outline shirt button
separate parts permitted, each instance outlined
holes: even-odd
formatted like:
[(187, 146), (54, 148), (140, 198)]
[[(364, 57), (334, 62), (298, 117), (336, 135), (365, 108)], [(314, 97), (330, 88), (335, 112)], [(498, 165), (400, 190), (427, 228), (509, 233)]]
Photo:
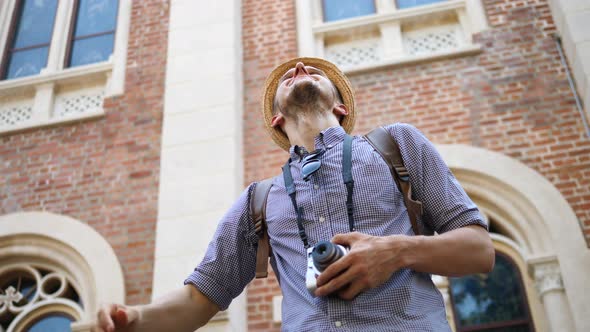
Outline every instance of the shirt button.
[(320, 222), (324, 222), (325, 221), (325, 217), (321, 216), (320, 215), (319, 220)]
[(334, 323), (336, 327), (341, 327), (342, 326), (342, 322), (341, 321), (337, 321)]
[(330, 144), (326, 147), (331, 148), (332, 148), (332, 144)]
[(319, 185), (315, 184), (314, 187), (314, 189), (317, 189), (315, 190), (319, 189)]

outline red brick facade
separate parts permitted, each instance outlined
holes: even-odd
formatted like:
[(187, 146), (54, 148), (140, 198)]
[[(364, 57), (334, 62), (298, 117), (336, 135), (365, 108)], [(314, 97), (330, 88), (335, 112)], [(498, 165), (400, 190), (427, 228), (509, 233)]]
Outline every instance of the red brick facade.
[[(577, 214), (586, 239), (590, 239), (590, 140), (586, 135), (552, 35), (555, 30), (547, 0), (482, 0), (490, 26), (488, 30), (475, 36), (475, 43), (482, 45), (483, 50), (480, 54), (411, 65), (377, 69), (360, 74), (348, 75), (355, 87), (358, 114), (355, 133), (364, 133), (378, 125), (396, 122), (407, 122), (416, 126), (435, 143), (446, 144), (461, 143), (500, 152), (518, 160), (540, 173), (558, 188)], [(246, 149), (245, 178), (246, 183), (277, 174), (288, 155), (272, 144), (264, 130), (260, 113), (260, 90), (266, 75), (277, 64), (297, 55), (294, 1), (244, 0), (243, 5), (243, 25), (245, 96), (245, 145)], [(279, 294), (275, 280), (253, 282), (248, 289), (249, 331), (279, 331), (280, 324), (272, 323), (272, 297)]]
[[(377, 69), (349, 76), (355, 88), (358, 114), (355, 134), (364, 133), (378, 125), (396, 122), (408, 122), (418, 127), (436, 144), (462, 143), (500, 152), (520, 161), (544, 176), (559, 189), (575, 211), (586, 239), (590, 242), (590, 139), (586, 136), (552, 35), (555, 30), (547, 0), (483, 0), (490, 28), (475, 36), (475, 43), (482, 45), (483, 51), (479, 54), (401, 66)], [(105, 237), (115, 250), (124, 270), (128, 304), (148, 303), (151, 296), (160, 166), (161, 140), (169, 14), (169, 1), (144, 0), (133, 2), (127, 58), (125, 94), (104, 101), (105, 118), (0, 135), (0, 215), (17, 212), (42, 210), (75, 218), (88, 224)], [(278, 64), (297, 55), (295, 1), (244, 0), (242, 4), (244, 92), (244, 184), (278, 174), (287, 154), (273, 144), (263, 127), (260, 109), (261, 88), (268, 73)], [(272, 323), (272, 297), (281, 293), (273, 277), (265, 280), (256, 280), (248, 288), (248, 331), (280, 331), (280, 323)]]
[(160, 150), (168, 26), (168, 1), (133, 1), (129, 38), (125, 92), (123, 96), (106, 99), (104, 103), (105, 118), (4, 135), (0, 136), (0, 154), (2, 167), (0, 171), (0, 215), (16, 212), (42, 210), (75, 218), (88, 224), (104, 236), (114, 249), (124, 270), (127, 304), (148, 303), (151, 297), (160, 161)]

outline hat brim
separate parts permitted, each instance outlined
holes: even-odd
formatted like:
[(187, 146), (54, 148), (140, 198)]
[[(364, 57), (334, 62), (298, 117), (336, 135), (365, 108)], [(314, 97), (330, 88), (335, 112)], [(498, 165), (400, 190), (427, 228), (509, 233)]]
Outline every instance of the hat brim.
[(338, 90), (342, 98), (343, 104), (347, 107), (348, 113), (341, 121), (341, 125), (347, 133), (351, 133), (355, 122), (354, 97), (353, 91), (349, 81), (342, 71), (332, 63), (323, 59), (310, 57), (298, 57), (285, 62), (277, 66), (266, 79), (263, 92), (263, 115), (265, 123), (265, 127), (276, 144), (284, 150), (288, 151), (291, 145), (288, 138), (280, 128), (273, 128), (271, 124), (273, 116), (273, 111), (274, 101), (279, 81), (286, 71), (294, 67), (298, 62), (302, 62), (305, 66), (311, 66), (319, 69), (323, 71)]

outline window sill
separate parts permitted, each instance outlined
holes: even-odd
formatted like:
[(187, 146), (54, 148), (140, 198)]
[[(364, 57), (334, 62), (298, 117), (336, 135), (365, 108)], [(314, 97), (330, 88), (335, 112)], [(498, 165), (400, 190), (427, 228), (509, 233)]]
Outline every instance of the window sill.
[(394, 67), (414, 64), (448, 58), (480, 54), (483, 51), (480, 45), (473, 44), (471, 45), (466, 45), (460, 48), (423, 55), (404, 56), (404, 57), (395, 59), (382, 61), (370, 64), (365, 64), (358, 66), (343, 67), (341, 68), (344, 73), (351, 75), (364, 73), (388, 67)]
[(466, 4), (465, 0), (449, 0), (449, 1), (427, 5), (418, 6), (413, 8), (403, 9), (384, 13), (380, 13), (354, 18), (327, 23), (321, 23), (312, 27), (313, 34), (323, 34), (338, 33), (345, 30), (395, 21), (402, 21), (410, 19), (414, 19), (423, 16), (430, 16), (450, 12), (454, 12), (460, 9), (466, 8)]
[(16, 94), (23, 95), (34, 93), (35, 87), (41, 85), (49, 83), (66, 84), (79, 82), (82, 78), (84, 81), (88, 80), (101, 79), (106, 81), (113, 69), (113, 64), (110, 60), (104, 62), (76, 67), (53, 72), (42, 72), (38, 75), (29, 76), (15, 79), (0, 81), (0, 97), (8, 96), (12, 96)]

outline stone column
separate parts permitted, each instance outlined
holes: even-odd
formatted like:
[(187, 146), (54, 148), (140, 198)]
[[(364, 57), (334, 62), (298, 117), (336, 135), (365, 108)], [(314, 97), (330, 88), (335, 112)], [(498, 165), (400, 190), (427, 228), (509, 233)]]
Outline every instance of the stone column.
[(544, 258), (536, 259), (529, 261), (529, 266), (534, 277), (536, 287), (544, 307), (547, 319), (549, 323), (551, 331), (574, 331), (574, 325), (570, 307), (566, 295), (557, 258), (553, 256)]

